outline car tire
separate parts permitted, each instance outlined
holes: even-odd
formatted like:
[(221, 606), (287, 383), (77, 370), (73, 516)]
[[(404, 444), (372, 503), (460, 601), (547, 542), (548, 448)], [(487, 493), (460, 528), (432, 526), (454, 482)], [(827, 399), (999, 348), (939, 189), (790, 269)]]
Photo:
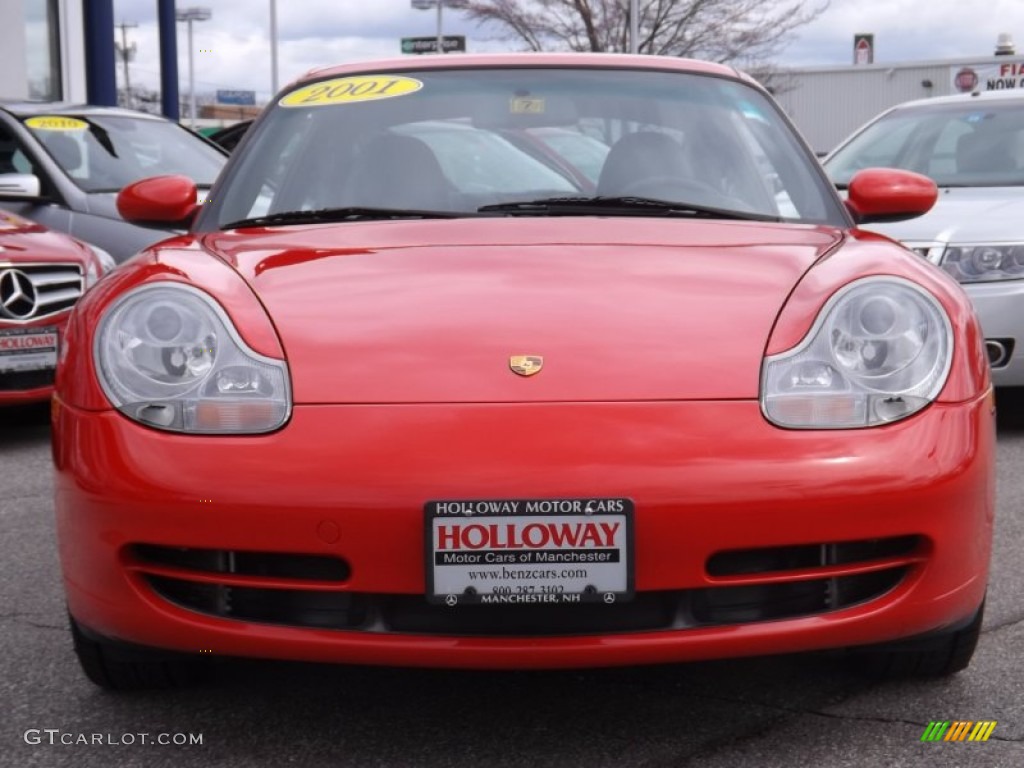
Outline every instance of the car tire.
[(114, 691), (169, 689), (193, 685), (202, 679), (202, 670), (198, 660), (182, 654), (144, 647), (112, 642), (101, 638), (83, 627), (69, 615), (70, 626), (75, 651), (82, 669), (90, 681), (102, 688)]
[(980, 637), (985, 605), (983, 601), (978, 610), (966, 623), (962, 623), (956, 627), (883, 645), (852, 649), (852, 660), (855, 670), (862, 674), (877, 679), (938, 678), (949, 676), (966, 669), (970, 662)]

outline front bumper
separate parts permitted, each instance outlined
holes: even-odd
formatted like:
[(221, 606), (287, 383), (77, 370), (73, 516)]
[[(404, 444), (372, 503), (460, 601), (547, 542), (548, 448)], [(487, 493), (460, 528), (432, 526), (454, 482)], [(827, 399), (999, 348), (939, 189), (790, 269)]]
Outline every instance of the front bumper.
[(979, 319), (986, 342), (997, 341), (1007, 349), (1006, 358), (991, 366), (991, 376), (994, 385), (998, 387), (1024, 386), (1024, 279), (1002, 282), (967, 284), (962, 286), (971, 299)]
[[(296, 406), (290, 424), (275, 434), (256, 437), (194, 437), (154, 432), (111, 412), (79, 412), (57, 401), (54, 409), (57, 525), (69, 610), (82, 625), (112, 639), (197, 653), (358, 663), (487, 668), (569, 667), (651, 663), (808, 650), (887, 641), (951, 626), (975, 613), (986, 588), (994, 507), (994, 422), (991, 393), (970, 403), (936, 405), (904, 422), (873, 430), (785, 431), (766, 424), (755, 401), (493, 405)], [(425, 611), (424, 504), (428, 499), (571, 498), (628, 496), (636, 505), (634, 538), (636, 604), (619, 614), (533, 613), (483, 605), (467, 622), (441, 605)], [(903, 544), (863, 550), (826, 563), (789, 562), (785, 554), (871, 541)], [(345, 568), (295, 574), (267, 563), (288, 552), (309, 563), (342, 562)], [(836, 600), (836, 585), (851, 577), (876, 585), (851, 601)], [(728, 572), (709, 567), (722, 552), (759, 550)], [(194, 552), (222, 552), (221, 567)]]
[[(0, 407), (34, 403), (49, 400), (54, 390), (55, 368), (48, 368), (21, 372), (0, 372)], [(14, 329), (33, 331), (53, 328), (58, 335), (58, 351), (63, 343), (69, 312), (65, 311), (57, 315), (16, 325), (0, 321), (0, 330), (10, 330)]]

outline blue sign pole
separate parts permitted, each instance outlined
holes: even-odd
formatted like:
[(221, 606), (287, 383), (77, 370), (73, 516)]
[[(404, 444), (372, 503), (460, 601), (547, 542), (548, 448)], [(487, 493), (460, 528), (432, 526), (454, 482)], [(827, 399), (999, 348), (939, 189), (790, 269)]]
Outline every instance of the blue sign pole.
[(83, 11), (86, 74), (87, 96), (89, 103), (97, 105), (117, 106), (117, 95), (115, 63), (114, 25), (113, 0), (86, 0), (82, 3)]
[(175, 0), (158, 0), (158, 24), (159, 28), (162, 110), (164, 116), (171, 120), (178, 121), (180, 116), (176, 37)]

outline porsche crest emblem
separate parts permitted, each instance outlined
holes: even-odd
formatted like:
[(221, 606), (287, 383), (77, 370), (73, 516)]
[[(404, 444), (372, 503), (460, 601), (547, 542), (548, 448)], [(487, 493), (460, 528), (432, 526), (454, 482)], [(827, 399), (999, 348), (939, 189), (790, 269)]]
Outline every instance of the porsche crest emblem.
[(543, 357), (537, 356), (522, 356), (516, 355), (509, 358), (509, 365), (511, 370), (517, 374), (524, 376), (530, 376), (540, 372), (543, 366)]

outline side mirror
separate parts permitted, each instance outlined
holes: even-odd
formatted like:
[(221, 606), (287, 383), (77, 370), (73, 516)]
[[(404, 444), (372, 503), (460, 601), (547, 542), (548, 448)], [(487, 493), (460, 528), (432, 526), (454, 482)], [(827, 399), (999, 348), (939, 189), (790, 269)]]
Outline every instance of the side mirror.
[(181, 175), (164, 175), (139, 180), (123, 188), (117, 196), (117, 207), (120, 214), (126, 221), (146, 226), (182, 228), (188, 227), (198, 210), (196, 184), (188, 177)]
[(37, 199), (41, 197), (41, 183), (39, 178), (33, 174), (7, 173), (9, 174), (0, 174), (0, 199)]
[(927, 177), (910, 171), (882, 168), (870, 168), (857, 172), (849, 182), (846, 204), (858, 224), (899, 221), (919, 216), (930, 210), (937, 200), (938, 191), (935, 183)]

